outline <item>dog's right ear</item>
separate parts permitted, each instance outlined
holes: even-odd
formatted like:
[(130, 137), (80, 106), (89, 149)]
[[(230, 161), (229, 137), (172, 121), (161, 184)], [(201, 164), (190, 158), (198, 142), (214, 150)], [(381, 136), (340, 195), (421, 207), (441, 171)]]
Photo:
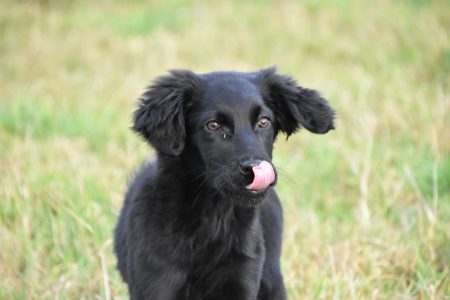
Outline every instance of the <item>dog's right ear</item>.
[(157, 78), (154, 82), (139, 99), (139, 105), (134, 114), (134, 123), (132, 129), (139, 134), (155, 148), (159, 152), (168, 155), (180, 155), (184, 149), (186, 132), (185, 130), (184, 107), (189, 102), (193, 95), (200, 87), (200, 79), (193, 72), (185, 70), (179, 70), (177, 71), (171, 71), (169, 75)]

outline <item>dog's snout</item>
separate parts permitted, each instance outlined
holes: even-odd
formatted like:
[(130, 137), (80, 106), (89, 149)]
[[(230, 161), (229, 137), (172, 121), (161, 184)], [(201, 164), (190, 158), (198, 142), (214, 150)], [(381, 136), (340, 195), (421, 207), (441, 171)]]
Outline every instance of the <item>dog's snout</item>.
[(253, 167), (257, 165), (262, 161), (258, 160), (244, 160), (239, 163), (239, 169), (242, 176), (243, 176), (244, 182), (246, 185), (251, 183), (253, 181), (254, 177)]
[(247, 162), (241, 162), (239, 165), (240, 172), (245, 175), (252, 172), (252, 167), (257, 164), (252, 164), (252, 163), (245, 161)]
[(260, 163), (260, 160), (247, 160), (239, 162), (239, 166), (240, 170), (243, 175), (250, 173), (254, 173), (253, 172), (252, 168)]

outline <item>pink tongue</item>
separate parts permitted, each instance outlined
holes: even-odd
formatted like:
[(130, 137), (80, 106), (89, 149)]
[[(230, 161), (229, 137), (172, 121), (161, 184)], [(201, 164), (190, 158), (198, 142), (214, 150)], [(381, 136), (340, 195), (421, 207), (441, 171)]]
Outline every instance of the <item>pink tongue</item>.
[(269, 185), (275, 181), (275, 174), (274, 170), (272, 166), (269, 162), (265, 161), (262, 161), (259, 165), (253, 166), (253, 170), (254, 176), (253, 182), (245, 188), (252, 190), (261, 190), (267, 188)]

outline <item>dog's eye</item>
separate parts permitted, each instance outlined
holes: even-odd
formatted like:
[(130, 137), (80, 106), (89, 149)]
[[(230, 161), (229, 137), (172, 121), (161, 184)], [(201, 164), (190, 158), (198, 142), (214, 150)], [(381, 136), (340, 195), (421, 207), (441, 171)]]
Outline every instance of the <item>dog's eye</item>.
[(207, 129), (211, 131), (216, 131), (221, 128), (221, 125), (216, 121), (211, 121), (206, 124)]
[(267, 128), (270, 124), (270, 120), (266, 117), (262, 117), (258, 122), (258, 126), (261, 128)]

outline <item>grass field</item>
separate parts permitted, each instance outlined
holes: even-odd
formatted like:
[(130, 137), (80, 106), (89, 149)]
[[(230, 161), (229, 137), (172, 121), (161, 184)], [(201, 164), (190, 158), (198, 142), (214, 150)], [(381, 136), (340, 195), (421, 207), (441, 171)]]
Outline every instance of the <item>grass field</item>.
[(283, 200), (285, 215), (284, 251), (282, 265), (290, 299), (450, 299), (450, 2), (417, 0), (381, 1), (312, 0), (298, 1), (134, 1), (4, 1), (0, 2), (0, 299), (127, 299), (127, 291), (116, 270), (112, 247), (112, 233), (128, 177), (141, 162), (153, 153), (129, 128), (135, 100), (152, 78), (174, 68), (190, 68), (198, 72), (222, 69), (253, 70), (277, 64), (281, 73), (293, 75), (302, 85), (320, 90), (338, 112), (337, 131), (319, 137), (304, 130), (287, 141), (281, 137), (276, 145), (275, 162), (281, 174), (277, 190)]

